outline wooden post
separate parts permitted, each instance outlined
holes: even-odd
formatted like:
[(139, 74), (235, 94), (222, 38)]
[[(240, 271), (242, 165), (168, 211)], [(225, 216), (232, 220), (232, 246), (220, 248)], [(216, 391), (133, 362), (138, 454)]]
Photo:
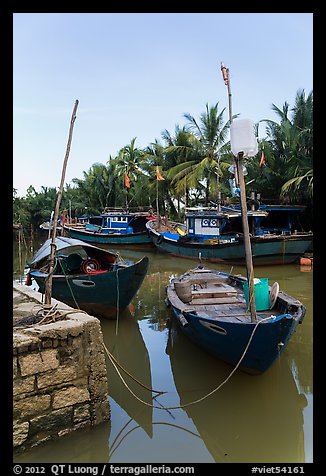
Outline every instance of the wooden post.
[(19, 270), (20, 276), (21, 278), (23, 273), (22, 260), (22, 252), (21, 248), (22, 234), (22, 227), (20, 224), (18, 231), (18, 242), (19, 260)]
[(161, 220), (160, 212), (159, 207), (159, 193), (158, 182), (157, 170), (158, 164), (156, 164), (156, 208), (157, 220), (158, 226), (160, 226)]
[(49, 240), (51, 236), (51, 225), (53, 218), (54, 214), (54, 210), (53, 212), (52, 210), (49, 223), (48, 238)]
[(29, 250), (32, 255), (33, 253), (33, 225), (31, 222), (30, 227), (30, 237)]
[[(228, 93), (229, 114), (229, 120), (231, 126), (233, 120), (232, 111), (232, 97), (230, 81), (230, 75), (229, 68), (227, 68), (222, 62), (221, 65), (221, 69), (224, 82), (227, 87)], [(236, 166), (235, 168), (235, 179), (236, 187), (240, 186), (239, 185), (239, 178)]]
[(46, 282), (45, 289), (45, 298), (44, 302), (46, 306), (51, 304), (52, 287), (52, 277), (54, 262), (54, 255), (56, 246), (55, 244), (57, 225), (58, 218), (60, 205), (61, 201), (63, 188), (65, 179), (66, 168), (70, 150), (72, 138), (72, 134), (75, 120), (76, 120), (76, 113), (79, 101), (76, 99), (73, 111), (70, 125), (68, 141), (63, 166), (61, 180), (56, 203), (52, 235), (51, 249), (49, 271), (48, 278)]
[(247, 279), (248, 284), (249, 304), (251, 316), (251, 321), (256, 323), (256, 311), (254, 289), (254, 277), (253, 270), (252, 253), (249, 232), (249, 228), (247, 212), (247, 207), (245, 185), (244, 177), (243, 172), (243, 153), (239, 153), (235, 159), (236, 167), (238, 172), (240, 193), (240, 199), (242, 219), (243, 232), (244, 236), (245, 254), (246, 261)]

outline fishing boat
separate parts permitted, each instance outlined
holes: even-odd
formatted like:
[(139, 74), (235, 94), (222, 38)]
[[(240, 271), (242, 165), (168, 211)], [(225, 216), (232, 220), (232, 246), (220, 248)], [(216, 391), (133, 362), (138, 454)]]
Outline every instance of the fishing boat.
[[(304, 233), (311, 236), (313, 232), (305, 232), (300, 222), (301, 218), (300, 217), (306, 209), (306, 206), (302, 205), (296, 205), (276, 204), (266, 203), (260, 200), (260, 194), (255, 194), (255, 198), (248, 198), (248, 208), (250, 212), (254, 210), (267, 213), (254, 216), (251, 226), (252, 230), (252, 234), (257, 235), (276, 234), (289, 235), (291, 234)], [(241, 209), (239, 205), (231, 205), (227, 206), (223, 205), (220, 210), (227, 212), (230, 211), (240, 211)], [(233, 223), (235, 229), (240, 228), (239, 224), (235, 219)]]
[(152, 241), (146, 227), (146, 223), (155, 217), (151, 211), (127, 211), (120, 209), (110, 209), (99, 215), (90, 216), (86, 215), (78, 218), (78, 223), (65, 223), (63, 226), (65, 236), (93, 243), (115, 245), (142, 246), (146, 245), (151, 247)]
[(281, 291), (277, 282), (270, 287), (267, 278), (254, 278), (253, 257), (253, 250), (257, 238), (250, 235), (244, 171), (244, 158), (255, 157), (258, 151), (258, 146), (254, 122), (249, 119), (238, 119), (233, 121), (231, 110), (231, 96), (228, 70), (222, 63), (221, 68), (224, 81), (228, 88), (229, 100), (231, 149), (234, 159), (234, 172), (237, 187), (239, 191), (246, 272), (246, 278), (213, 270), (200, 265), (177, 278), (173, 278), (166, 289), (167, 297), (166, 304), (171, 306), (183, 332), (191, 339), (205, 350), (235, 367), (252, 374), (260, 374), (269, 369), (276, 360), (284, 351), (297, 327), (303, 320), (306, 310), (301, 302)]
[(269, 287), (267, 278), (255, 279), (255, 297), (256, 317), (253, 321), (251, 317), (247, 278), (213, 270), (199, 265), (181, 276), (172, 279), (166, 290), (166, 304), (171, 307), (183, 333), (189, 337), (195, 343), (220, 359), (250, 374), (259, 374), (265, 372), (285, 350), (298, 324), (302, 323), (306, 310), (301, 302), (279, 290), (278, 282)]
[[(149, 260), (146, 256), (136, 262), (125, 262), (119, 253), (115, 253), (84, 242), (80, 240), (64, 237), (56, 237), (53, 243), (55, 247), (54, 262), (52, 276), (52, 296), (59, 301), (63, 302), (72, 307), (81, 309), (95, 316), (107, 318), (116, 318), (119, 312), (127, 308), (140, 287), (147, 272)], [(30, 264), (29, 278), (33, 278), (39, 287), (39, 292), (44, 293), (49, 276), (51, 248), (51, 239), (48, 239), (34, 256)]]
[[(159, 251), (187, 258), (207, 260), (209, 262), (227, 262), (235, 264), (245, 264), (245, 253), (244, 236), (242, 226), (242, 214), (241, 209), (229, 207), (222, 207), (220, 211), (215, 207), (194, 207), (186, 209), (185, 224), (167, 221), (159, 217), (148, 222), (146, 226), (154, 244)], [(252, 256), (255, 265), (265, 265), (293, 263), (308, 250), (312, 247), (313, 237), (312, 233), (289, 232), (289, 228), (284, 229), (268, 227), (264, 228), (264, 220), (268, 219), (269, 209), (264, 208), (256, 210), (248, 210), (247, 215), (250, 225)]]

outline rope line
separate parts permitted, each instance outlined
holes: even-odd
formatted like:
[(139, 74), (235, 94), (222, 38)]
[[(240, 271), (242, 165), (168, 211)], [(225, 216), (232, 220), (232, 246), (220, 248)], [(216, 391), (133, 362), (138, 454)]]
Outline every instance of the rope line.
[(117, 311), (116, 318), (116, 330), (115, 328), (116, 336), (118, 333), (119, 315), (119, 308), (120, 302), (119, 304), (120, 297), (119, 282), (119, 278), (118, 273), (119, 269), (117, 266), (116, 273), (116, 290), (117, 294), (116, 307)]
[(144, 388), (152, 392), (159, 394), (167, 393), (168, 392), (162, 391), (157, 391), (149, 387), (142, 383), (137, 379), (130, 374), (117, 360), (109, 351), (105, 345), (103, 342), (103, 345), (106, 353), (109, 354), (112, 359), (120, 369), (124, 371), (127, 375)]
[[(247, 352), (254, 335), (259, 325), (263, 322), (269, 320), (273, 318), (272, 316), (269, 316), (263, 319), (262, 319), (256, 323), (254, 328), (251, 334), (247, 344), (237, 364), (236, 365), (224, 381), (223, 381), (213, 390), (202, 397), (194, 401), (178, 406), (173, 406), (169, 407), (153, 405), (140, 399), (130, 388), (123, 378), (120, 372), (106, 347), (104, 346), (106, 352), (112, 364), (115, 368), (119, 376), (123, 383), (132, 395), (139, 401), (147, 406), (158, 409), (163, 410), (173, 410), (180, 409), (199, 403), (207, 398), (213, 394), (221, 388), (228, 381), (238, 368), (241, 363)], [(168, 393), (166, 392), (159, 392), (162, 393)], [(158, 396), (156, 394), (155, 398)]]
[[(125, 369), (121, 365), (109, 351), (103, 342), (102, 344), (106, 353), (122, 382), (129, 392), (140, 402), (147, 406), (165, 411), (172, 410), (181, 409), (201, 402), (212, 395), (228, 382), (228, 381), (239, 367), (247, 352), (258, 326), (263, 322), (272, 319), (272, 315), (260, 320), (261, 321), (257, 321), (244, 350), (238, 362), (227, 377), (215, 388), (207, 394), (196, 400), (182, 405), (176, 406), (166, 407), (158, 402), (161, 406), (154, 405), (144, 401), (133, 392), (121, 374), (119, 368), (129, 376), (134, 381), (144, 388), (156, 394), (153, 398), (154, 399), (158, 396), (169, 392), (165, 391), (158, 391), (150, 388), (142, 383), (134, 377)], [(56, 315), (59, 310), (57, 308), (57, 304), (53, 306), (45, 312), (46, 305), (43, 304), (43, 319), (37, 324), (39, 324), (49, 317), (54, 321)], [(119, 306), (119, 291), (118, 268), (116, 273), (117, 293), (117, 312), (116, 335), (118, 330)], [(78, 309), (65, 311), (64, 314), (60, 314), (60, 319), (71, 313), (78, 312), (85, 312)], [(253, 270), (249, 273), (251, 274)]]
[(29, 317), (39, 317), (41, 314), (41, 320), (37, 322), (30, 324), (26, 324), (25, 327), (31, 327), (42, 324), (48, 319), (53, 322), (60, 318), (61, 319), (65, 318), (68, 314), (79, 313), (86, 313), (85, 311), (78, 309), (72, 309), (68, 310), (66, 309), (58, 308), (58, 303), (51, 306), (43, 304), (38, 304), (32, 308), (33, 310), (39, 306), (41, 308), (35, 311), (35, 315), (24, 317), (18, 321), (16, 321), (13, 327), (17, 327), (25, 320)]
[[(122, 443), (124, 439), (137, 429), (142, 428), (141, 425), (137, 425), (130, 429), (120, 440), (116, 445), (114, 448), (114, 444), (116, 443), (118, 437), (126, 427), (132, 420), (130, 420), (123, 428), (119, 433), (115, 439), (111, 446), (111, 448), (109, 451), (109, 461), (113, 454), (118, 448)], [(164, 425), (169, 426), (185, 431), (185, 432), (197, 437), (197, 438), (201, 439), (200, 435), (188, 429), (172, 423), (166, 422), (152, 422), (152, 425)]]

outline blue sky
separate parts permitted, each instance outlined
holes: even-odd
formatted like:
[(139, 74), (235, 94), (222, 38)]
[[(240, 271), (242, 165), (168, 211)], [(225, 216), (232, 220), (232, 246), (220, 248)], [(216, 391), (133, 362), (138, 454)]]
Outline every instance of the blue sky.
[[(185, 126), (184, 112), (198, 118), (207, 105), (219, 104), (219, 110), (226, 108), (224, 118), (228, 119), (228, 103), (227, 90), (220, 73), (220, 65), (223, 61), (230, 70), (233, 112), (257, 121), (264, 119), (278, 119), (271, 109), (272, 102), (280, 108), (286, 100), (292, 107), (298, 89), (304, 89), (307, 94), (313, 89), (313, 13), (14, 13), (13, 18), (13, 185), (23, 197), (31, 184), (39, 192), (42, 186), (59, 187), (63, 162), (65, 155), (71, 116), (75, 100), (79, 101), (65, 183), (70, 183), (74, 177), (80, 178), (96, 162), (105, 163), (136, 136), (136, 147), (145, 147), (156, 139), (162, 142), (161, 133), (165, 128), (174, 135), (175, 125)], [(260, 128), (260, 136), (264, 136), (264, 127)]]

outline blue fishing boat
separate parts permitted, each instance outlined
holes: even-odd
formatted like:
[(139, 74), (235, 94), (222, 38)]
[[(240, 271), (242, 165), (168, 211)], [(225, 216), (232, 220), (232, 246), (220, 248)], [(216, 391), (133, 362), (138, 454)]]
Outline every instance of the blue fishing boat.
[[(166, 289), (167, 297), (166, 304), (171, 306), (183, 332), (197, 344), (220, 359), (234, 366), (233, 373), (237, 368), (252, 374), (259, 374), (266, 371), (284, 351), (297, 327), (303, 320), (306, 310), (301, 302), (279, 290), (277, 281), (270, 287), (267, 278), (254, 278), (253, 262), (259, 258), (263, 260), (271, 256), (274, 262), (280, 251), (269, 247), (265, 235), (256, 236), (250, 233), (249, 214), (254, 217), (255, 207), (248, 211), (244, 175), (244, 157), (253, 157), (259, 152), (254, 123), (250, 118), (233, 120), (229, 101), (231, 150), (234, 157), (234, 170), (239, 188), (240, 211), (243, 235), (226, 245), (237, 252), (242, 243), (247, 277), (237, 276), (205, 268), (200, 265), (177, 278), (173, 278)], [(203, 237), (200, 247), (207, 239), (207, 229), (211, 232), (212, 228), (216, 228), (216, 246), (220, 245), (221, 213), (218, 206), (214, 217), (207, 213), (188, 216), (188, 234), (192, 233), (197, 238)], [(227, 68), (222, 63), (221, 70), (230, 95), (230, 87)], [(285, 248), (287, 235), (280, 235), (284, 248), (282, 255), (286, 256), (288, 252)], [(270, 243), (278, 243), (279, 236), (272, 236)]]
[(103, 213), (99, 215), (88, 216), (88, 215), (80, 217), (78, 223), (69, 224), (67, 223), (63, 224), (64, 235), (73, 238), (82, 240), (86, 242), (99, 244), (136, 246), (138, 247), (146, 245), (151, 247), (152, 241), (146, 227), (146, 223), (155, 217), (151, 211), (142, 211), (134, 212), (115, 209), (113, 210), (107, 210)]
[(248, 287), (248, 282), (246, 278), (209, 269), (200, 265), (177, 278), (173, 278), (166, 289), (166, 304), (171, 307), (183, 333), (189, 337), (193, 342), (220, 359), (250, 374), (258, 374), (266, 371), (285, 350), (298, 324), (302, 323), (306, 310), (301, 302), (279, 290), (278, 282), (269, 287), (267, 278), (255, 279), (255, 294), (256, 320), (251, 320)]
[[(210, 262), (228, 262), (236, 264), (244, 264), (245, 256), (244, 237), (242, 231), (242, 225), (241, 210), (230, 207), (223, 207), (219, 212), (216, 207), (187, 208), (185, 220), (185, 224), (173, 222), (165, 222), (160, 218), (148, 222), (146, 226), (155, 246), (161, 251), (187, 258), (206, 260)], [(248, 217), (251, 234), (250, 238), (252, 251), (252, 257), (255, 265), (265, 265), (293, 263), (308, 250), (312, 247), (313, 236), (311, 232), (294, 233), (284, 232), (279, 229), (275, 232), (263, 228), (262, 223), (269, 213), (267, 209), (248, 210)]]
[[(118, 313), (127, 308), (136, 294), (143, 281), (148, 269), (149, 259), (145, 256), (137, 262), (127, 262), (122, 259), (119, 253), (115, 253), (84, 242), (79, 240), (63, 237), (55, 237), (55, 248), (54, 265), (52, 277), (52, 297), (72, 307), (81, 309), (92, 315), (107, 318), (116, 318)], [(29, 277), (35, 280), (41, 293), (45, 292), (46, 281), (49, 277), (49, 259), (51, 252), (51, 239), (48, 239), (34, 256), (30, 264)]]
[[(251, 229), (252, 234), (257, 235), (265, 235), (269, 234), (278, 235), (286, 235), (297, 234), (298, 230), (302, 230), (302, 226), (300, 222), (300, 217), (306, 209), (306, 206), (302, 205), (291, 205), (262, 203), (259, 198), (248, 199), (248, 209), (267, 213), (254, 216), (252, 220)], [(235, 205), (231, 206), (222, 206), (221, 211), (241, 211), (240, 205)], [(240, 229), (241, 226), (240, 219), (238, 224), (236, 219), (233, 223), (233, 229)], [(312, 232), (304, 232), (308, 235), (312, 235)]]

